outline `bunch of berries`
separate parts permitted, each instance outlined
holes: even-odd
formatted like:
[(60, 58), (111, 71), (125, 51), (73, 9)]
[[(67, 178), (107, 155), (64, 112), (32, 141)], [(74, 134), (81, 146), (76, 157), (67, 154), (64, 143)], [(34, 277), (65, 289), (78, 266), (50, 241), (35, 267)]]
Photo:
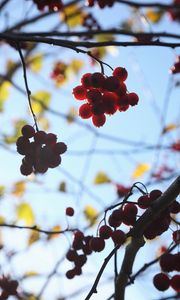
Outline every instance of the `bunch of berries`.
[(98, 1), (94, 0), (87, 0), (88, 6), (91, 7), (92, 7), (97, 3), (100, 8), (103, 9), (103, 8), (109, 6), (107, 7), (112, 7), (115, 2), (115, 0), (96, 0)]
[[(169, 17), (170, 15), (171, 20), (179, 22), (180, 20), (180, 8), (173, 8), (175, 9), (171, 9), (168, 11)], [(174, 0), (173, 3), (173, 4), (178, 5), (180, 6), (180, 0)]]
[(73, 90), (74, 97), (78, 100), (84, 100), (87, 102), (81, 105), (79, 109), (79, 114), (82, 119), (87, 119), (92, 117), (92, 121), (95, 126), (99, 127), (104, 125), (106, 120), (106, 115), (112, 115), (118, 111), (122, 112), (127, 110), (131, 106), (138, 104), (139, 98), (136, 93), (129, 93), (127, 90), (126, 84), (123, 82), (127, 79), (128, 73), (126, 69), (122, 67), (118, 67), (113, 70), (112, 76), (106, 76), (101, 73), (97, 72), (93, 73), (87, 73), (82, 76), (81, 81), (81, 85), (76, 86)]
[[(57, 142), (57, 136), (52, 133), (47, 133), (44, 131), (35, 131), (33, 127), (29, 125), (23, 126), (21, 131), (23, 135), (18, 138), (16, 143), (17, 147), (17, 152), (25, 157), (22, 159), (22, 163), (20, 167), (21, 174), (26, 176), (31, 174), (32, 172), (37, 173), (44, 173), (50, 168), (54, 168), (60, 165), (61, 161), (61, 157), (60, 155), (66, 152), (67, 148), (66, 144), (62, 142)], [(34, 140), (30, 141), (31, 137)]]
[(38, 9), (43, 11), (47, 5), (47, 8), (48, 6), (49, 11), (59, 11), (63, 8), (63, 4), (61, 0), (50, 0), (52, 1), (48, 0), (33, 0), (33, 1), (37, 6)]
[(180, 73), (180, 56), (177, 56), (176, 60), (174, 64), (171, 68), (170, 70), (172, 74), (175, 74)]
[(9, 277), (3, 276), (0, 279), (0, 287), (2, 291), (1, 290), (0, 296), (0, 300), (4, 300), (9, 299), (10, 296), (18, 296), (17, 290), (18, 284), (19, 283), (15, 280), (11, 280)]
[(87, 259), (87, 255), (89, 255), (93, 252), (92, 251), (90, 248), (89, 243), (92, 237), (90, 236), (84, 236), (84, 234), (80, 231), (79, 230), (74, 233), (74, 238), (73, 240), (71, 249), (67, 252), (66, 257), (70, 262), (74, 263), (74, 267), (66, 272), (66, 277), (69, 279), (71, 279), (78, 275), (81, 275), (82, 271), (82, 266), (86, 263)]

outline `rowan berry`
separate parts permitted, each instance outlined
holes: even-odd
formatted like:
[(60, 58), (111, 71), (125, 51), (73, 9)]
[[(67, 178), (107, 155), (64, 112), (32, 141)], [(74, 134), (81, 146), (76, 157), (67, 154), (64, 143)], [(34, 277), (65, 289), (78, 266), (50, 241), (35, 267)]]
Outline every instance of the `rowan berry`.
[(87, 103), (83, 104), (82, 104), (79, 109), (79, 116), (84, 119), (87, 119), (91, 117), (92, 115), (92, 113), (91, 106)]
[(24, 125), (21, 130), (23, 136), (27, 138), (30, 138), (34, 136), (35, 132), (35, 130), (32, 126), (28, 125)]
[(171, 287), (177, 292), (180, 292), (180, 275), (178, 274), (176, 275), (175, 275), (171, 278), (170, 283)]
[(135, 93), (129, 93), (128, 96), (128, 103), (132, 106), (134, 106), (138, 104), (139, 100), (139, 98), (137, 94)]
[(84, 86), (80, 85), (78, 86), (76, 86), (73, 90), (74, 97), (78, 100), (82, 100), (86, 99), (86, 88)]
[(108, 226), (108, 225), (104, 225), (100, 227), (99, 230), (99, 236), (104, 239), (109, 239), (111, 237), (112, 231), (111, 227)]
[(122, 67), (118, 67), (116, 68), (115, 68), (113, 72), (113, 76), (119, 77), (118, 78), (119, 80), (124, 81), (127, 79), (128, 75), (128, 73), (126, 69)]
[(165, 274), (163, 273), (159, 273), (155, 275), (153, 279), (153, 283), (156, 288), (161, 291), (164, 291), (168, 289), (170, 285), (170, 280), (168, 276)]
[(74, 214), (74, 209), (71, 207), (67, 207), (66, 210), (66, 215), (69, 216), (73, 216)]
[(96, 252), (100, 252), (104, 249), (105, 245), (104, 239), (100, 237), (92, 237), (90, 241), (90, 247), (92, 250)]
[(106, 121), (106, 117), (105, 114), (100, 114), (102, 115), (94, 115), (92, 116), (92, 120), (93, 124), (97, 127), (100, 127), (104, 125)]

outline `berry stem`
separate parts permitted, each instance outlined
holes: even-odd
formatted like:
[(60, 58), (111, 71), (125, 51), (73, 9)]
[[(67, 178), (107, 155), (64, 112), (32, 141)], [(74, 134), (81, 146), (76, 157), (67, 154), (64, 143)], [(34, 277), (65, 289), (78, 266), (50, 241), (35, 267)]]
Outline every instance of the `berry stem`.
[(25, 85), (26, 90), (28, 99), (29, 107), (33, 118), (35, 123), (36, 131), (39, 131), (37, 123), (36, 115), (34, 113), (31, 102), (31, 92), (28, 86), (27, 76), (26, 67), (24, 59), (19, 43), (17, 43), (17, 49), (19, 53), (19, 55), (21, 59), (23, 69), (23, 73)]

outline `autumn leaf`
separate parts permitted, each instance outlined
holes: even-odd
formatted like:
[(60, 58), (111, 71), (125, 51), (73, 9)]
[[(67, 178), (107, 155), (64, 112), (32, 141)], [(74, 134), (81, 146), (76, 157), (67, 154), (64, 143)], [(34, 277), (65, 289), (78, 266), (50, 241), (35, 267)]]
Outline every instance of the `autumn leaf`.
[(82, 24), (84, 19), (85, 14), (80, 8), (77, 4), (74, 4), (66, 7), (64, 7), (63, 12), (60, 13), (60, 17), (62, 21), (65, 21), (70, 28), (72, 28)]
[(74, 59), (73, 59), (69, 65), (69, 68), (71, 68), (75, 74), (79, 72), (84, 65), (84, 62), (82, 60)]
[(40, 232), (33, 230), (30, 234), (28, 241), (28, 246), (30, 246), (34, 243), (40, 239)]
[(89, 221), (90, 225), (91, 226), (95, 225), (97, 221), (98, 213), (98, 212), (93, 206), (89, 205), (87, 205), (86, 207), (85, 205), (84, 211), (84, 215), (87, 221)]
[(146, 17), (153, 23), (158, 23), (161, 19), (163, 15), (164, 14), (162, 10), (160, 10), (148, 9), (145, 14)]
[(62, 181), (59, 186), (59, 190), (60, 192), (64, 192), (64, 194), (67, 190), (66, 189), (66, 182)]
[(17, 218), (18, 220), (22, 220), (26, 223), (25, 224), (29, 226), (34, 224), (35, 220), (35, 218), (32, 208), (30, 204), (24, 202), (17, 206), (16, 211)]
[(2, 112), (4, 107), (4, 102), (8, 99), (10, 91), (11, 84), (7, 81), (4, 81), (0, 86), (0, 112)]
[[(35, 271), (29, 271), (25, 273), (24, 272), (23, 279), (25, 278), (39, 276), (39, 273)], [(30, 299), (29, 297), (28, 300)], [(33, 300), (33, 297), (32, 299)], [(35, 297), (34, 299), (35, 300)]]
[[(56, 233), (52, 234), (48, 234), (47, 239), (47, 240), (51, 240), (55, 238), (59, 237), (60, 233)], [(60, 225), (56, 225), (54, 226), (49, 230), (52, 232), (61, 231), (61, 226)]]
[(164, 134), (168, 132), (178, 128), (179, 126), (179, 125), (171, 123), (172, 124), (169, 124), (165, 127), (164, 128), (162, 132), (162, 134)]
[(135, 169), (132, 175), (132, 178), (135, 179), (136, 179), (144, 175), (144, 173), (145, 173), (150, 170), (150, 165), (146, 163), (140, 163)]
[(70, 124), (74, 122), (76, 115), (77, 117), (77, 112), (76, 108), (72, 107), (71, 106), (67, 114), (66, 118), (68, 123)]
[(98, 172), (96, 175), (94, 180), (94, 184), (101, 184), (110, 183), (111, 181), (111, 180), (106, 173), (102, 172)]
[(0, 224), (4, 224), (5, 223), (5, 219), (3, 215), (2, 217), (0, 214)]
[(38, 53), (33, 56), (29, 57), (27, 63), (29, 64), (30, 68), (33, 72), (37, 73), (41, 70), (42, 66), (43, 59), (43, 55), (42, 53)]
[(24, 194), (26, 189), (26, 185), (25, 181), (17, 181), (14, 185), (13, 187), (12, 194), (17, 197), (22, 197)]
[(45, 91), (40, 91), (36, 92), (36, 93), (32, 95), (32, 107), (35, 114), (41, 114), (46, 108), (47, 107), (49, 106), (51, 98), (51, 94), (49, 92)]

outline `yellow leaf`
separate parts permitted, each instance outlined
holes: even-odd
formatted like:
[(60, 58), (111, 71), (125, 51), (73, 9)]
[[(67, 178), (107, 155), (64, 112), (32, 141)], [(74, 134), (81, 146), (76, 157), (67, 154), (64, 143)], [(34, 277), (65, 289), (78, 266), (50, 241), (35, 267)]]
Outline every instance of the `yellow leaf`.
[(40, 233), (37, 231), (32, 231), (29, 237), (28, 242), (29, 247), (31, 245), (40, 239)]
[(148, 19), (153, 23), (158, 23), (161, 19), (161, 18), (163, 15), (163, 11), (161, 10), (148, 9), (145, 14)]
[(4, 195), (5, 191), (5, 186), (4, 185), (0, 185), (0, 197), (2, 197)]
[(59, 186), (59, 190), (60, 192), (64, 192), (65, 194), (66, 190), (66, 182), (62, 181)]
[(43, 54), (41, 53), (37, 53), (37, 54), (31, 57), (30, 56), (28, 60), (29, 64), (29, 65), (31, 69), (33, 72), (38, 73), (41, 69), (42, 68)]
[(49, 121), (46, 117), (42, 116), (39, 116), (38, 119), (38, 123), (40, 126), (44, 131), (48, 131), (50, 126)]
[[(51, 240), (51, 239), (59, 237), (60, 233), (53, 233), (55, 234), (50, 234), (47, 236), (47, 240)], [(52, 232), (61, 231), (61, 226), (59, 225), (55, 225), (55, 227), (54, 225), (52, 229), (49, 230)]]
[(89, 220), (90, 226), (94, 226), (92, 225), (96, 224), (98, 215), (98, 211), (93, 207), (91, 205), (87, 205), (86, 207), (85, 205), (84, 212), (85, 218), (86, 218), (88, 222)]
[[(35, 271), (29, 271), (25, 273), (23, 277), (24, 278), (30, 277), (39, 276), (39, 273)], [(28, 299), (30, 299), (29, 297)], [(35, 298), (34, 297), (34, 299), (35, 299)]]
[(46, 108), (47, 106), (48, 108), (51, 98), (51, 94), (49, 92), (45, 91), (40, 91), (36, 92), (36, 93), (32, 95), (32, 107), (35, 114), (39, 114), (43, 112)]
[(35, 221), (34, 213), (33, 212), (32, 208), (30, 204), (24, 202), (17, 206), (16, 210), (17, 218), (18, 220), (22, 220), (24, 221), (26, 225), (33, 225)]
[(11, 85), (8, 81), (4, 81), (0, 86), (0, 109), (1, 113), (3, 111), (3, 107), (4, 101), (6, 101), (9, 96), (10, 88)]
[(165, 127), (164, 128), (162, 132), (162, 134), (166, 134), (165, 133), (173, 130), (178, 128), (179, 126), (179, 125), (171, 123), (172, 124), (169, 124)]
[(66, 118), (68, 123), (70, 124), (74, 122), (76, 115), (77, 117), (77, 112), (76, 108), (72, 107), (70, 107), (69, 112), (67, 114)]
[(84, 62), (81, 60), (75, 59), (73, 60), (72, 60), (68, 67), (72, 69), (75, 74), (79, 72), (84, 65)]
[(82, 24), (84, 19), (85, 14), (80, 8), (77, 4), (73, 4), (73, 5), (68, 6), (64, 8), (63, 12), (60, 13), (61, 20), (67, 23), (69, 27), (71, 27), (72, 28)]
[(98, 172), (95, 177), (94, 182), (94, 184), (101, 184), (110, 183), (111, 181), (109, 177), (108, 178), (108, 174), (107, 176), (104, 172)]
[(4, 217), (0, 215), (0, 224), (4, 224), (5, 222), (5, 218)]
[(25, 181), (19, 181), (15, 183), (12, 191), (12, 194), (17, 197), (22, 197), (24, 195), (26, 188), (26, 186)]
[(150, 165), (146, 163), (140, 163), (136, 168), (133, 173), (132, 176), (133, 179), (136, 179), (144, 175), (144, 173), (150, 170)]

